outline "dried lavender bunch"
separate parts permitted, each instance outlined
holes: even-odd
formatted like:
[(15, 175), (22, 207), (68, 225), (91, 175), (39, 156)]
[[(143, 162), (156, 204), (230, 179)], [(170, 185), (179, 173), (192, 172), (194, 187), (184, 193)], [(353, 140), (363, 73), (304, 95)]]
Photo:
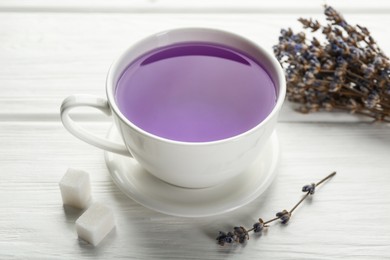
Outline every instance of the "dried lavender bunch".
[(290, 29), (282, 29), (278, 44), (274, 46), (274, 54), (285, 69), (287, 80), (287, 99), (301, 104), (299, 111), (303, 113), (315, 112), (322, 110), (330, 111), (339, 109), (371, 117), (378, 121), (390, 122), (390, 60), (381, 50), (366, 28), (359, 25), (351, 26), (336, 10), (329, 6), (325, 6), (325, 14), (328, 24), (322, 26), (317, 20), (300, 18), (297, 20), (302, 23), (303, 28), (315, 32), (321, 31), (326, 40), (323, 44), (315, 37), (309, 39), (304, 32), (295, 33)]
[(337, 174), (334, 172), (329, 175), (317, 183), (313, 183), (306, 185), (302, 187), (302, 192), (306, 193), (301, 199), (290, 211), (284, 210), (276, 213), (276, 217), (271, 219), (267, 221), (263, 221), (263, 219), (259, 218), (258, 222), (253, 224), (252, 228), (248, 229), (241, 226), (234, 227), (233, 231), (227, 232), (219, 231), (219, 235), (216, 239), (218, 244), (222, 246), (226, 244), (237, 243), (245, 243), (249, 238), (249, 233), (252, 232), (260, 234), (264, 229), (270, 227), (266, 225), (277, 220), (280, 220), (282, 224), (287, 224), (291, 217), (294, 210), (309, 196), (314, 194), (316, 188), (321, 184), (335, 175)]

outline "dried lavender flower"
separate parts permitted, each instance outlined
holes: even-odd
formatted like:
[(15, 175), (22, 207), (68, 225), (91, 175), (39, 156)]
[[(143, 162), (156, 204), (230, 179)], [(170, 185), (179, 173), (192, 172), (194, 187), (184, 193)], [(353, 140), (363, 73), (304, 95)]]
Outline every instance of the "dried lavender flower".
[(290, 219), (291, 215), (291, 213), (286, 210), (283, 210), (283, 211), (276, 213), (276, 217), (280, 219), (282, 224), (286, 224)]
[(221, 231), (220, 230), (218, 237), (215, 239), (217, 240), (219, 245), (224, 246), (226, 242), (227, 243), (232, 243), (236, 241), (236, 236), (231, 232), (226, 233)]
[(322, 26), (317, 20), (301, 18), (297, 19), (306, 30), (310, 30), (309, 34), (315, 32), (322, 33), (326, 41), (322, 43), (315, 37), (310, 38), (305, 32), (293, 32), (290, 28), (281, 30), (278, 44), (273, 47), (275, 55), (285, 69), (287, 81), (287, 100), (302, 104), (297, 110), (303, 113), (309, 113), (323, 110), (328, 111), (344, 110), (353, 113), (365, 115), (373, 118), (378, 121), (390, 122), (390, 60), (380, 49), (367, 28), (359, 25), (353, 26), (348, 23), (340, 13), (330, 6), (325, 6), (324, 12), (328, 23)]
[(244, 227), (240, 226), (241, 227), (234, 227), (234, 234), (236, 237), (236, 241), (240, 243), (245, 243), (248, 239), (249, 241), (249, 236), (248, 232)]
[(302, 191), (307, 192), (294, 207), (290, 211), (284, 210), (280, 212), (276, 213), (276, 217), (271, 219), (267, 221), (263, 221), (260, 217), (258, 222), (254, 223), (252, 228), (247, 230), (242, 226), (237, 226), (233, 228), (233, 232), (229, 232), (227, 233), (219, 230), (219, 234), (216, 239), (218, 244), (222, 246), (226, 244), (234, 243), (234, 242), (242, 244), (249, 240), (249, 233), (253, 231), (255, 233), (261, 234), (264, 229), (270, 227), (266, 224), (279, 220), (280, 220), (282, 224), (286, 224), (291, 219), (293, 211), (310, 195), (313, 195), (316, 187), (317, 187), (324, 182), (329, 179), (336, 175), (336, 172), (334, 172), (329, 175), (317, 183), (311, 183), (313, 184), (303, 186)]
[(315, 183), (311, 183), (310, 185), (306, 185), (302, 187), (302, 192), (307, 192), (311, 195), (313, 195), (315, 192), (315, 187), (316, 187)]
[(259, 217), (259, 222), (256, 222), (253, 226), (253, 230), (255, 233), (259, 233), (263, 231), (262, 230), (265, 228), (263, 227), (267, 227), (264, 223), (264, 221), (260, 218)]

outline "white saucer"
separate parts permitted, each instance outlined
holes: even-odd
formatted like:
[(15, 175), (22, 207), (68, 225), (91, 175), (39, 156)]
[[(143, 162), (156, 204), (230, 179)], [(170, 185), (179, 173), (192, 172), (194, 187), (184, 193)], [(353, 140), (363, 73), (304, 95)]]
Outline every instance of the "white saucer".
[[(186, 217), (201, 217), (215, 215), (234, 210), (247, 204), (264, 193), (275, 177), (275, 169), (277, 164), (279, 153), (279, 144), (276, 132), (274, 132), (256, 161), (246, 170), (241, 174), (226, 182), (209, 188), (197, 189), (189, 189), (171, 185), (151, 175), (138, 164), (134, 159), (109, 152), (105, 152), (105, 158), (107, 166), (113, 180), (122, 192), (135, 201), (148, 208), (170, 215)], [(107, 136), (110, 140), (120, 142), (121, 139), (116, 128), (112, 127), (109, 131)]]

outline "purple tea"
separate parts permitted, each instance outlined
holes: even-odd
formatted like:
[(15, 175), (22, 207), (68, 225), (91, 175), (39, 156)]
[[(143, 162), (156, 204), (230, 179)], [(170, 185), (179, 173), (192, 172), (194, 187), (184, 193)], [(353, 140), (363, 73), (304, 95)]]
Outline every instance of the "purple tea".
[(248, 56), (234, 49), (220, 45), (208, 43), (189, 42), (172, 45), (157, 49), (143, 55), (130, 64), (123, 73), (117, 85), (115, 96), (118, 107), (125, 117), (134, 124), (145, 131), (160, 137), (177, 141), (194, 142), (204, 142), (220, 140), (234, 136), (250, 130), (266, 118), (276, 104), (276, 92), (274, 84), (264, 68)]

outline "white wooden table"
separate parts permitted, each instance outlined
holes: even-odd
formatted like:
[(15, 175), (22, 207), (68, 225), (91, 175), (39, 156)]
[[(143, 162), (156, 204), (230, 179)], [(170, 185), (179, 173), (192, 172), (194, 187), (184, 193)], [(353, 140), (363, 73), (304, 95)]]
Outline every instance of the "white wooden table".
[[(2, 0), (0, 4), (0, 259), (237, 259), (390, 259), (390, 124), (372, 124), (361, 118), (343, 114), (322, 114), (300, 115), (292, 110), (292, 105), (286, 102), (280, 117), (278, 133), (282, 149), (276, 180), (264, 195), (241, 209), (219, 216), (203, 218), (182, 218), (169, 216), (144, 208), (121, 193), (111, 180), (103, 158), (103, 152), (76, 139), (64, 129), (59, 119), (59, 107), (62, 99), (71, 94), (82, 93), (104, 96), (105, 75), (112, 60), (129, 45), (150, 34), (170, 28), (195, 26), (218, 28), (238, 33), (270, 49), (276, 42), (281, 27), (299, 28), (297, 17), (321, 17), (323, 1), (291, 1), (283, 0), (263, 1), (247, 0), (233, 1), (213, 0), (209, 1), (137, 0), (92, 1)], [(93, 199), (110, 205), (115, 213), (117, 227), (100, 246), (94, 248), (77, 239), (74, 222), (82, 212), (63, 208), (58, 183), (68, 167), (83, 169), (91, 173)], [(261, 237), (252, 236), (246, 245), (220, 247), (214, 241), (219, 230), (228, 230), (237, 224), (249, 227), (260, 217), (270, 218), (278, 211), (292, 206), (302, 195), (300, 189), (302, 185), (319, 180), (333, 170), (337, 170), (337, 176), (319, 189), (315, 196), (296, 211), (290, 223), (286, 227), (276, 223)], [(386, 53), (390, 54), (390, 3), (386, 1), (327, 1), (343, 13), (348, 21), (367, 26)], [(82, 110), (74, 117), (86, 121), (85, 125), (104, 135), (111, 123), (105, 117), (88, 110)]]

